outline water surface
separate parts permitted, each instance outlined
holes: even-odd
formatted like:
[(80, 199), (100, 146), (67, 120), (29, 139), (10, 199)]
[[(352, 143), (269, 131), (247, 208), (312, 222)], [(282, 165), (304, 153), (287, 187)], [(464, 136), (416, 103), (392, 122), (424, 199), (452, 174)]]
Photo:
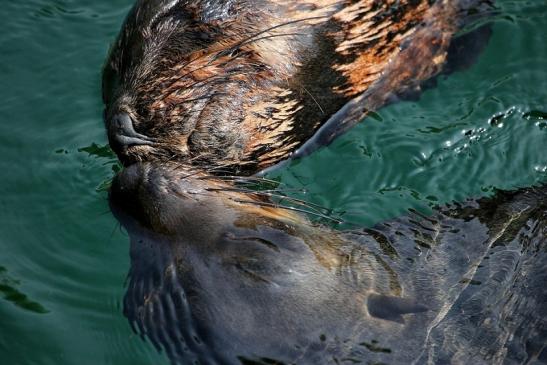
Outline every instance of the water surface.
[[(142, 342), (131, 330), (121, 311), (125, 277), (129, 266), (128, 239), (109, 212), (104, 188), (118, 164), (105, 147), (100, 94), (100, 68), (132, 0), (30, 0), (23, 2), (9, 1), (0, 10), (0, 81), (2, 85), (0, 111), (0, 193), (0, 360), (6, 364), (160, 364), (168, 362), (150, 344)], [(345, 220), (367, 225), (402, 214), (411, 207), (426, 211), (435, 204), (489, 194), (496, 188), (507, 189), (547, 182), (547, 7), (544, 1), (496, 1), (500, 11), (494, 18), (492, 39), (474, 67), (438, 80), (437, 86), (424, 92), (418, 101), (397, 103), (381, 110), (376, 117), (368, 119), (327, 148), (270, 175), (287, 186), (305, 190), (304, 198), (332, 209)]]

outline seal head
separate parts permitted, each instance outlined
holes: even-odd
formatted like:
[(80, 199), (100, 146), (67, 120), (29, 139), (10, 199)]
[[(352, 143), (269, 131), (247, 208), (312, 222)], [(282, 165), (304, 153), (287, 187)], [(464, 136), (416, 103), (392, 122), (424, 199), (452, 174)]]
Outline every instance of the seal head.
[[(471, 12), (468, 7), (478, 7), (479, 1), (445, 1), (411, 0), (376, 2), (360, 1), (311, 0), (293, 1), (207, 1), (139, 0), (129, 14), (105, 66), (103, 76), (103, 98), (106, 106), (105, 120), (111, 145), (125, 166), (137, 161), (176, 161), (248, 174), (267, 168), (288, 157), (323, 126), (329, 124), (328, 130), (322, 132), (322, 144), (326, 143), (399, 94), (415, 90), (422, 82), (441, 72), (453, 36)], [(353, 98), (352, 103), (341, 113), (336, 112)]]

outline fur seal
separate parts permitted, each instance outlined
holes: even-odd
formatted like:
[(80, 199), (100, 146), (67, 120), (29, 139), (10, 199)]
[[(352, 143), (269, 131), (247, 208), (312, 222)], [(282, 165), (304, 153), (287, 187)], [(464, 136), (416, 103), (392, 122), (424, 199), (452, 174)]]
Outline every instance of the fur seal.
[[(298, 155), (305, 155), (318, 146), (326, 144), (374, 110), (402, 95), (416, 92), (422, 83), (440, 73), (449, 57), (454, 35), (467, 23), (487, 12), (491, 4), (488, 0), (279, 0), (196, 0), (138, 0), (128, 16), (106, 62), (103, 75), (103, 97), (105, 104), (105, 121), (111, 146), (125, 165), (140, 161), (176, 161), (207, 167), (217, 167), (240, 174), (253, 174), (288, 158), (296, 150)], [(313, 142), (301, 148), (314, 135)]]
[(131, 245), (131, 265), (123, 311), (136, 330), (165, 352), (174, 364), (332, 364), (349, 363), (422, 364), (547, 364), (545, 341), (547, 334), (547, 186), (498, 193), (495, 197), (469, 201), (438, 209), (431, 217), (415, 213), (365, 229), (340, 232), (312, 224), (304, 216), (268, 203), (268, 197), (235, 189), (233, 184), (190, 167), (145, 162), (127, 167), (113, 181), (110, 196), (111, 209), (129, 234)]
[(439, 209), (431, 218), (413, 214), (367, 229), (339, 232), (309, 222), (305, 217), (276, 205), (265, 194), (243, 190), (221, 174), (225, 169), (244, 178), (294, 155), (302, 156), (336, 137), (369, 113), (396, 98), (416, 91), (423, 82), (444, 71), (456, 35), (469, 20), (484, 13), (491, 2), (474, 0), (339, 0), (253, 0), (139, 0), (130, 13), (104, 67), (103, 90), (106, 123), (110, 144), (127, 167), (114, 178), (109, 198), (112, 210), (129, 234), (131, 242), (131, 267), (123, 311), (137, 331), (167, 353), (173, 363), (266, 364), (388, 363), (392, 364), (453, 363), (546, 363), (547, 308), (545, 235), (547, 231), (546, 187), (530, 188)]

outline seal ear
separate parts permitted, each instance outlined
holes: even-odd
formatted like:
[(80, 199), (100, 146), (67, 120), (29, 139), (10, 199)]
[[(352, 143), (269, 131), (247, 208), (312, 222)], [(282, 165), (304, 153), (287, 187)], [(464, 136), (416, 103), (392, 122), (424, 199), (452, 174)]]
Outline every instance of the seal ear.
[(401, 315), (412, 313), (421, 313), (429, 310), (427, 307), (419, 303), (414, 299), (391, 296), (373, 294), (368, 297), (367, 304), (367, 309), (369, 314), (374, 317), (391, 321), (403, 324), (405, 323), (404, 319)]

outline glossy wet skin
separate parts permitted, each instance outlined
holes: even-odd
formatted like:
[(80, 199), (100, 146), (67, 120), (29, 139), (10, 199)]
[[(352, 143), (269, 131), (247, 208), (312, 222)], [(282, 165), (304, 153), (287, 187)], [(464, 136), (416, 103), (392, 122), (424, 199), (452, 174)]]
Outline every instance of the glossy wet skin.
[[(103, 81), (103, 98), (106, 105), (105, 118), (110, 144), (125, 165), (140, 161), (174, 161), (201, 166), (228, 169), (239, 174), (251, 174), (284, 160), (329, 121), (331, 128), (322, 132), (322, 143), (326, 143), (363, 118), (369, 110), (377, 109), (400, 94), (416, 92), (422, 82), (441, 72), (454, 34), (485, 5), (483, 1), (386, 1), (374, 3), (326, 0), (278, 1), (199, 1), (158, 1), (138, 1), (128, 17), (105, 65)], [(341, 114), (335, 114), (343, 105), (357, 97), (361, 98)]]
[(444, 209), (430, 217), (413, 215), (381, 224), (370, 230), (338, 232), (310, 224), (306, 219), (283, 210), (259, 207), (255, 197), (248, 195), (243, 204), (241, 194), (230, 190), (225, 183), (195, 170), (150, 164), (136, 165), (126, 168), (113, 182), (110, 200), (114, 213), (131, 236), (131, 265), (124, 312), (132, 324), (151, 341), (167, 352), (174, 363), (186, 363), (195, 359), (205, 363), (240, 363), (241, 359), (256, 360), (268, 358), (288, 363), (319, 364), (345, 358), (394, 364), (423, 363), (429, 360), (439, 363), (496, 363), (502, 361), (521, 363), (536, 356), (545, 361), (541, 340), (545, 335), (547, 255), (544, 247), (547, 229), (547, 202), (545, 189), (527, 189)]

